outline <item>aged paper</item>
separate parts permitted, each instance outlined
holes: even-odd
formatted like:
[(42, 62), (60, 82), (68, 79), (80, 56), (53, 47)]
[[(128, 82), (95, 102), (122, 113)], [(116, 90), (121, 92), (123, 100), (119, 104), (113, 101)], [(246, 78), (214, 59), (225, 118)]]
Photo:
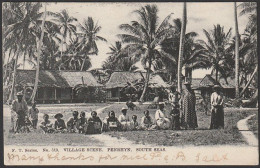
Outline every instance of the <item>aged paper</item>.
[[(2, 26), (3, 34), (3, 89), (4, 165), (11, 165), (255, 165), (259, 165), (258, 126), (258, 104), (257, 100), (258, 84), (255, 76), (258, 67), (257, 58), (254, 45), (257, 38), (256, 27), (256, 3), (234, 2), (128, 2), (64, 2), (54, 3), (4, 2)], [(241, 36), (240, 57), (244, 61), (240, 66), (240, 94), (243, 93), (240, 101), (235, 100), (236, 95), (235, 70), (236, 32), (234, 15), (238, 21), (238, 32)], [(185, 99), (185, 90), (179, 97), (178, 72), (178, 58), (181, 54), (180, 37), (185, 30), (182, 64), (183, 88), (188, 90), (192, 96)], [(37, 90), (34, 95), (37, 76), (38, 77)], [(144, 88), (148, 90), (143, 99)], [(234, 4), (238, 8), (235, 15)], [(186, 29), (182, 24), (186, 20)], [(216, 91), (219, 85), (222, 90)], [(241, 103), (238, 107), (235, 102)], [(250, 7), (250, 11), (245, 8)], [(187, 85), (191, 85), (190, 90)]]

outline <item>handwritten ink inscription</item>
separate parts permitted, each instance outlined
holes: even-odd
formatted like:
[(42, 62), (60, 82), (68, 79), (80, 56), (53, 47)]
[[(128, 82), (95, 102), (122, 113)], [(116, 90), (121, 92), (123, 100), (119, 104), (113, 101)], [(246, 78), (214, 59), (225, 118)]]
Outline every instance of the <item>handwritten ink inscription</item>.
[(69, 147), (63, 148), (54, 148), (42, 147), (44, 148), (33, 149), (35, 148), (27, 149), (23, 148), (11, 149), (7, 152), (7, 160), (9, 163), (16, 162), (22, 162), (35, 161), (39, 163), (39, 164), (46, 163), (49, 161), (73, 161), (85, 161), (83, 160), (91, 161), (94, 163), (107, 163), (113, 161), (116, 163), (120, 163), (120, 161), (156, 161), (156, 162), (173, 164), (176, 162), (180, 163), (184, 163), (188, 161), (194, 161), (197, 163), (217, 163), (224, 162), (228, 160), (228, 153), (215, 153), (210, 154), (204, 153), (191, 154), (183, 151), (167, 151), (167, 148), (86, 148), (82, 147), (78, 148)]

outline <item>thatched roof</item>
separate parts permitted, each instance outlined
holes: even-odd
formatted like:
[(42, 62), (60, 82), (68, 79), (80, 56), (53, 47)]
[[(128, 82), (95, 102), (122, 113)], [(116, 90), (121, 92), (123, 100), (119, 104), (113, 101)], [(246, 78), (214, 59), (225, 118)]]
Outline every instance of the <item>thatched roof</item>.
[(199, 87), (211, 87), (215, 85), (218, 85), (219, 84), (211, 75), (207, 74), (201, 81), (199, 84)]
[[(111, 75), (110, 79), (108, 81), (105, 85), (107, 89), (116, 88), (121, 88), (127, 86), (127, 82), (133, 82), (138, 80), (142, 80), (143, 79), (142, 75), (145, 77), (146, 74), (144, 73), (141, 74), (140, 72), (113, 72)], [(166, 87), (164, 88), (171, 87), (166, 83), (165, 83), (161, 77), (159, 75), (155, 74), (151, 74), (150, 77), (149, 84), (151, 88), (155, 88)]]
[(202, 79), (203, 78), (192, 78), (191, 87), (192, 89), (196, 89), (199, 88), (200, 83)]
[[(211, 87), (215, 85), (219, 85), (224, 88), (235, 88), (235, 80), (229, 77), (228, 79), (227, 77), (227, 81), (224, 79), (223, 78), (219, 79), (219, 81), (217, 82), (214, 77), (210, 76), (212, 75), (207, 74), (201, 81), (199, 85), (199, 87)], [(244, 87), (244, 85), (239, 86), (242, 87)]]
[[(82, 84), (82, 76), (83, 78), (84, 84), (88, 86), (102, 86), (101, 84), (97, 83), (97, 82), (90, 72), (84, 72), (64, 71), (44, 70), (40, 70), (39, 75), (39, 81), (38, 86), (41, 87), (59, 87), (63, 88), (70, 87), (74, 87), (77, 85)], [(34, 86), (35, 78), (36, 74), (35, 70), (17, 70), (17, 74), (16, 79), (17, 84), (24, 86)]]

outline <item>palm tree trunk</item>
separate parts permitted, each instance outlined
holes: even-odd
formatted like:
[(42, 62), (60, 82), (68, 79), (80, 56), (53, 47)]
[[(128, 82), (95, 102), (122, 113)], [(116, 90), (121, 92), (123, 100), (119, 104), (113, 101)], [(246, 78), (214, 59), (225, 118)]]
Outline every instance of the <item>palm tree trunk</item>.
[(44, 26), (46, 18), (46, 2), (45, 5), (45, 9), (44, 16), (41, 27), (41, 35), (38, 47), (37, 54), (37, 64), (36, 75), (34, 87), (32, 95), (30, 99), (30, 100), (33, 104), (35, 100), (35, 97), (37, 90), (39, 78), (40, 61), (40, 55), (42, 43), (44, 34)]
[(86, 57), (86, 55), (81, 66), (81, 70), (82, 72), (85, 64), (86, 58)]
[(181, 76), (182, 66), (182, 62), (184, 50), (184, 39), (186, 28), (187, 13), (186, 6), (186, 2), (184, 2), (183, 11), (182, 23), (181, 27), (180, 44), (179, 49), (178, 66), (178, 74), (177, 72), (178, 76), (177, 78), (178, 82), (178, 92), (181, 93), (182, 89), (182, 81)]
[(243, 95), (245, 91), (248, 87), (252, 81), (254, 76), (257, 71), (258, 67), (258, 65), (256, 65), (256, 66), (253, 73), (252, 74), (249, 80), (246, 85), (241, 92), (240, 96), (242, 96)]
[(16, 78), (17, 68), (18, 57), (20, 52), (19, 48), (15, 58), (14, 68), (13, 77), (11, 91), (9, 95), (9, 98), (7, 102), (11, 103), (14, 99), (14, 95), (15, 83)]
[(218, 83), (218, 67), (216, 67), (215, 72), (216, 70), (215, 79)]
[(235, 87), (236, 95), (235, 93), (237, 100), (239, 97), (239, 35), (238, 26), (237, 13), (237, 9), (236, 2), (234, 2), (234, 11), (235, 27), (235, 35), (236, 33), (235, 38)]
[[(148, 70), (147, 70), (145, 82), (144, 87), (142, 94), (140, 98), (140, 102), (143, 102), (144, 100), (145, 95), (147, 91), (148, 85), (149, 85), (150, 71), (152, 62), (153, 61), (149, 60)], [(151, 52), (147, 53), (150, 54), (150, 53)]]

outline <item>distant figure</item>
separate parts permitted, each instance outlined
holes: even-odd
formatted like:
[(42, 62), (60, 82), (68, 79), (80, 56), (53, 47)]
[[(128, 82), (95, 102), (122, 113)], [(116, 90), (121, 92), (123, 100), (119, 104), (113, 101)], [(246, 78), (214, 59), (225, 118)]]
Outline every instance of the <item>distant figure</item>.
[(26, 101), (23, 100), (23, 94), (22, 92), (18, 92), (16, 96), (17, 96), (17, 100), (15, 100), (12, 102), (11, 109), (11, 128), (10, 132), (20, 133), (19, 132), (21, 127), (25, 126), (25, 116), (27, 115), (28, 111), (28, 107)]
[(29, 114), (28, 114), (32, 121), (32, 125), (35, 130), (37, 128), (38, 118), (39, 111), (37, 107), (36, 109), (36, 105), (35, 101), (32, 105), (32, 107), (33, 108), (29, 109)]
[(68, 132), (73, 133), (79, 132), (78, 131), (78, 126), (79, 122), (78, 113), (79, 115), (78, 111), (73, 111), (73, 117), (69, 118), (69, 120), (67, 122), (67, 128)]
[(86, 129), (87, 119), (85, 117), (85, 113), (83, 110), (80, 114), (80, 118), (78, 120), (78, 129), (79, 133), (85, 133)]
[(142, 117), (140, 125), (141, 129), (145, 130), (149, 130), (152, 126), (153, 125), (153, 121), (150, 115), (149, 116), (149, 111), (147, 110), (145, 111), (144, 112), (144, 116)]
[(49, 115), (48, 114), (44, 114), (43, 116), (43, 120), (45, 121), (41, 122), (40, 127), (44, 132), (44, 134), (48, 133), (52, 133), (56, 130), (53, 129), (53, 125), (49, 119)]
[(109, 114), (109, 116), (107, 120), (107, 125), (108, 131), (116, 131), (120, 130), (120, 123), (117, 118), (116, 116), (115, 118), (115, 113), (114, 111), (110, 111)]
[(96, 111), (92, 111), (91, 113), (91, 117), (88, 120), (88, 124), (86, 132), (86, 134), (101, 134), (102, 127), (102, 123), (101, 119), (97, 116), (97, 112)]
[(196, 112), (195, 110), (196, 98), (194, 93), (191, 88), (191, 84), (188, 82), (186, 82), (184, 83), (185, 87), (184, 92), (181, 99), (182, 114), (181, 119), (182, 125), (185, 129), (189, 128), (194, 129), (198, 127), (197, 120)]
[(129, 130), (130, 126), (130, 119), (128, 115), (127, 114), (127, 108), (123, 107), (121, 111), (122, 113), (119, 117), (118, 119), (121, 125), (121, 130), (125, 131)]
[(138, 116), (134, 115), (132, 116), (132, 120), (130, 124), (130, 129), (134, 131), (138, 130), (139, 129), (139, 125), (137, 121), (137, 117)]
[(64, 120), (62, 119), (63, 115), (60, 113), (56, 114), (54, 117), (56, 120), (54, 124), (54, 126), (55, 132), (59, 133), (63, 133), (66, 132), (66, 126)]
[(131, 110), (133, 111), (134, 109), (135, 107), (136, 109), (136, 105), (130, 100), (126, 102), (127, 107)]
[(180, 116), (179, 103), (176, 99), (172, 104), (172, 109), (170, 113), (170, 114), (172, 118), (172, 129), (175, 130), (180, 130)]
[(210, 129), (213, 129), (224, 128), (224, 115), (223, 102), (223, 98), (221, 94), (220, 93), (220, 87), (219, 85), (216, 85), (212, 88), (214, 88), (214, 91), (211, 96), (211, 107), (212, 105), (211, 112), (211, 120)]
[(169, 129), (171, 124), (170, 120), (169, 119), (165, 117), (164, 110), (164, 104), (159, 104), (159, 108), (156, 112), (155, 115), (156, 125), (157, 125), (159, 129)]

